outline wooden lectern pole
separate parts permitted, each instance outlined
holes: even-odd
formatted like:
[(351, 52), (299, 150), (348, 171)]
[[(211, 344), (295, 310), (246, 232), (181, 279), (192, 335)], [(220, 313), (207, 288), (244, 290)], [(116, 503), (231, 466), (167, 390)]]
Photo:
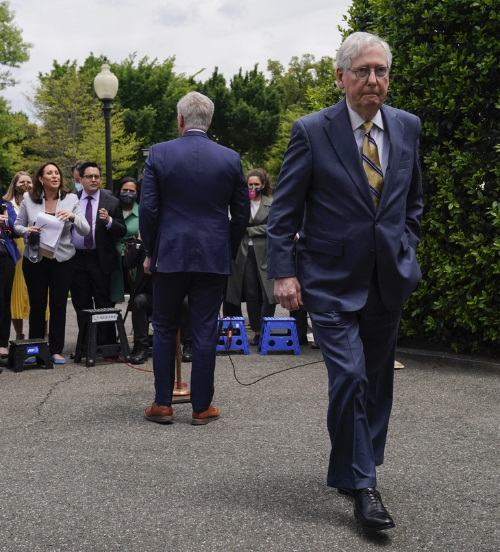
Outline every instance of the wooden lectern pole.
[(181, 364), (181, 351), (180, 330), (179, 330), (176, 337), (176, 385), (173, 391), (173, 403), (184, 402), (190, 402), (190, 390), (182, 385)]

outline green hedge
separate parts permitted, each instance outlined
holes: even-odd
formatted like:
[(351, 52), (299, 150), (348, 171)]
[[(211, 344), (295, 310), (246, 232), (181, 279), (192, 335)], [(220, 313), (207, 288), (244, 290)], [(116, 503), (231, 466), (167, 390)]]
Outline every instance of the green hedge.
[(349, 12), (347, 33), (361, 30), (375, 33), (388, 40), (394, 55), (388, 104), (417, 114), (422, 120), (421, 152), (424, 192), (423, 238), (418, 254), (424, 278), (406, 306), (401, 328), (401, 335), (443, 344), (461, 352), (500, 355), (500, 41), (500, 7), (497, 0), (466, 1), (462, 0), (431, 1), (355, 0)]

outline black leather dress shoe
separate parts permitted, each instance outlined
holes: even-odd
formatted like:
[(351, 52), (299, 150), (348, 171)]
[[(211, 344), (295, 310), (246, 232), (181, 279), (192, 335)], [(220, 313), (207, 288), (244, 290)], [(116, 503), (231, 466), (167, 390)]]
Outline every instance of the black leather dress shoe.
[(320, 348), (317, 342), (315, 341), (314, 340), (311, 344), (311, 349), (320, 349)]
[(380, 493), (374, 488), (370, 487), (356, 491), (354, 497), (354, 516), (364, 528), (376, 531), (388, 529), (395, 527), (394, 522), (384, 506), (381, 499)]
[(135, 365), (138, 364), (142, 364), (146, 362), (148, 358), (148, 350), (145, 348), (141, 349), (134, 349), (131, 354), (131, 363)]
[(192, 346), (190, 343), (186, 343), (183, 347), (182, 356), (181, 358), (182, 362), (189, 363), (187, 362), (192, 362), (193, 358), (192, 351)]

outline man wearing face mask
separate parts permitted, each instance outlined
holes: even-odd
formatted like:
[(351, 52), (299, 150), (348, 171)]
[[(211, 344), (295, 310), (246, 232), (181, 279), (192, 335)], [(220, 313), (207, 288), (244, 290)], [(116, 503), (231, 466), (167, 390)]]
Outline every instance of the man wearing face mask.
[(249, 171), (246, 177), (251, 208), (251, 215), (233, 267), (233, 273), (228, 282), (226, 302), (240, 307), (243, 298), (246, 303), (250, 326), (254, 333), (254, 337), (250, 344), (259, 345), (262, 317), (274, 317), (276, 302), (274, 295), (274, 280), (267, 280), (267, 221), (272, 200), (270, 196), (272, 191), (271, 181), (268, 173), (264, 169), (257, 168)]
[(74, 182), (75, 193), (79, 194), (83, 190), (83, 186), (81, 182), (81, 178), (79, 172), (80, 167), (82, 166), (84, 162), (82, 161), (78, 161), (71, 167), (71, 171), (73, 176), (73, 184)]

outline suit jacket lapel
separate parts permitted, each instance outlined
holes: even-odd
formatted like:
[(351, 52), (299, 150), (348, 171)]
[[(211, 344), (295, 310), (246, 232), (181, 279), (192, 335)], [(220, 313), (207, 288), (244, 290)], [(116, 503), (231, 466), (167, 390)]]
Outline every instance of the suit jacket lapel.
[(102, 188), (99, 192), (98, 211), (97, 209), (96, 218), (96, 226), (95, 230), (96, 240), (97, 238), (97, 234), (100, 229), (105, 227), (106, 225), (104, 221), (99, 217), (99, 209), (104, 208), (109, 212), (107, 198), (106, 199), (106, 194), (102, 193)]
[(365, 202), (374, 210), (373, 202), (365, 172), (363, 168), (361, 159), (351, 126), (345, 99), (330, 108), (325, 114), (327, 121), (324, 127), (326, 133), (342, 164)]
[(264, 221), (268, 217), (269, 213), (269, 206), (271, 205), (271, 201), (268, 197), (264, 196), (261, 199), (260, 205), (255, 216), (252, 220), (252, 224), (256, 226)]
[(404, 129), (404, 125), (395, 112), (382, 106), (382, 114), (384, 121), (384, 127), (388, 136), (389, 152), (387, 169), (384, 178), (384, 184), (379, 206), (379, 212), (383, 209), (387, 202), (396, 183), (395, 178), (399, 164), (402, 152), (402, 148)]

